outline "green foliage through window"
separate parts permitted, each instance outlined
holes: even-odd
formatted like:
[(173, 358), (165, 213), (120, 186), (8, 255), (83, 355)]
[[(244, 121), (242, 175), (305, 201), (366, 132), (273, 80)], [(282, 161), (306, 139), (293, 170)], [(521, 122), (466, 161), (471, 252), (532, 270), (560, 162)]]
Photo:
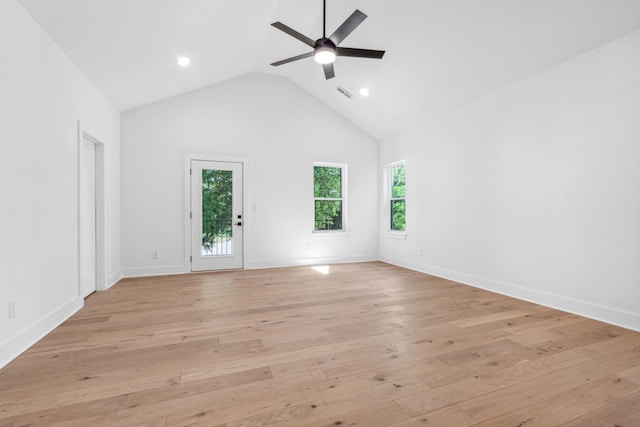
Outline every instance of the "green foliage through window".
[(342, 201), (315, 200), (315, 230), (342, 230)]
[(390, 177), (391, 190), (390, 211), (390, 223), (391, 230), (398, 231), (406, 231), (406, 184), (405, 169), (404, 165), (399, 165), (391, 168)]
[(232, 236), (232, 221), (233, 217), (232, 192), (232, 181), (233, 183), (232, 171), (218, 170), (202, 170), (202, 246), (204, 251), (211, 251), (214, 245), (218, 243), (230, 240)]
[(314, 197), (319, 198), (341, 198), (342, 188), (342, 170), (340, 167), (336, 167), (314, 166)]
[(342, 168), (329, 166), (314, 166), (314, 196), (315, 200), (314, 213), (314, 230), (343, 230), (343, 211), (342, 188)]

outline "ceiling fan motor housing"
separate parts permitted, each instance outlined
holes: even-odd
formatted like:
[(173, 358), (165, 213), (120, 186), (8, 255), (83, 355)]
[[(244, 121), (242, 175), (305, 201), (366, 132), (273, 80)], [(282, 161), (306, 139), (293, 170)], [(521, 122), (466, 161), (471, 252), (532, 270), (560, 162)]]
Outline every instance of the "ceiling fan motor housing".
[(320, 49), (330, 49), (334, 51), (335, 53), (337, 46), (328, 38), (324, 37), (317, 40), (316, 41), (314, 46), (314, 50), (317, 51)]

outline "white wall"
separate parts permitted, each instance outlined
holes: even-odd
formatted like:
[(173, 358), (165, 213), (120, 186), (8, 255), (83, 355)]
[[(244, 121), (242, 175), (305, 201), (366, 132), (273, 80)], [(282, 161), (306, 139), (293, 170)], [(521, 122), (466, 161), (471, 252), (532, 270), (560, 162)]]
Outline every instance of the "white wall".
[[(78, 202), (77, 127), (78, 120), (98, 130), (105, 140), (107, 212), (106, 237), (106, 273), (111, 281), (118, 280), (120, 264), (119, 195), (119, 113), (95, 88), (15, 0), (3, 0), (0, 4), (0, 170), (0, 297), (0, 367), (31, 345), (83, 305), (78, 295)], [(8, 300), (17, 300), (17, 317), (8, 319)]]
[[(247, 268), (378, 259), (378, 143), (325, 105), (285, 79), (261, 74), (251, 74), (126, 112), (122, 116), (122, 213), (124, 274), (128, 276), (185, 272), (191, 269), (185, 262), (185, 158), (188, 153), (248, 158), (248, 172), (245, 177), (248, 203), (245, 207), (245, 232), (248, 236)], [(313, 235), (313, 161), (348, 163), (348, 212), (351, 232), (346, 235)], [(151, 259), (154, 251), (159, 252), (159, 260)]]
[(408, 236), (406, 241), (380, 238), (380, 258), (397, 264), (640, 330), (640, 31), (568, 61), (474, 103), (452, 114), (381, 144), (381, 164), (407, 158)]

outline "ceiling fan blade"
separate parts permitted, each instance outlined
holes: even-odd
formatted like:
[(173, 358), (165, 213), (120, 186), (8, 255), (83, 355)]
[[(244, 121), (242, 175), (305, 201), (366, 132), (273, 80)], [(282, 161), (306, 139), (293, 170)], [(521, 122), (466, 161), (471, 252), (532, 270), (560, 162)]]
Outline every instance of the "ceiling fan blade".
[(355, 10), (355, 12), (348, 18), (343, 23), (329, 38), (336, 46), (338, 45), (360, 25), (368, 16), (359, 10)]
[(315, 41), (280, 22), (276, 22), (271, 24), (274, 27), (299, 40), (313, 48), (315, 44)]
[(303, 59), (311, 57), (314, 55), (314, 52), (309, 52), (286, 59), (269, 64), (273, 66), (278, 66), (292, 62)]
[(327, 80), (331, 79), (335, 77), (335, 73), (333, 63), (329, 63), (327, 64), (323, 64), (323, 68), (326, 80)]
[(381, 59), (385, 55), (385, 51), (365, 49), (350, 48), (344, 47), (337, 47), (336, 52), (337, 56), (366, 58)]

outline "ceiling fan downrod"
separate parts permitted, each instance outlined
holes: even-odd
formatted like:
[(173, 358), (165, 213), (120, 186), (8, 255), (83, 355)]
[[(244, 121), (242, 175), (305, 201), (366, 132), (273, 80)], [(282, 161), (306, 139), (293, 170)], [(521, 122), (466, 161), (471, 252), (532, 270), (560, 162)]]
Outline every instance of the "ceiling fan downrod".
[(323, 0), (323, 38), (326, 38), (326, 0)]

